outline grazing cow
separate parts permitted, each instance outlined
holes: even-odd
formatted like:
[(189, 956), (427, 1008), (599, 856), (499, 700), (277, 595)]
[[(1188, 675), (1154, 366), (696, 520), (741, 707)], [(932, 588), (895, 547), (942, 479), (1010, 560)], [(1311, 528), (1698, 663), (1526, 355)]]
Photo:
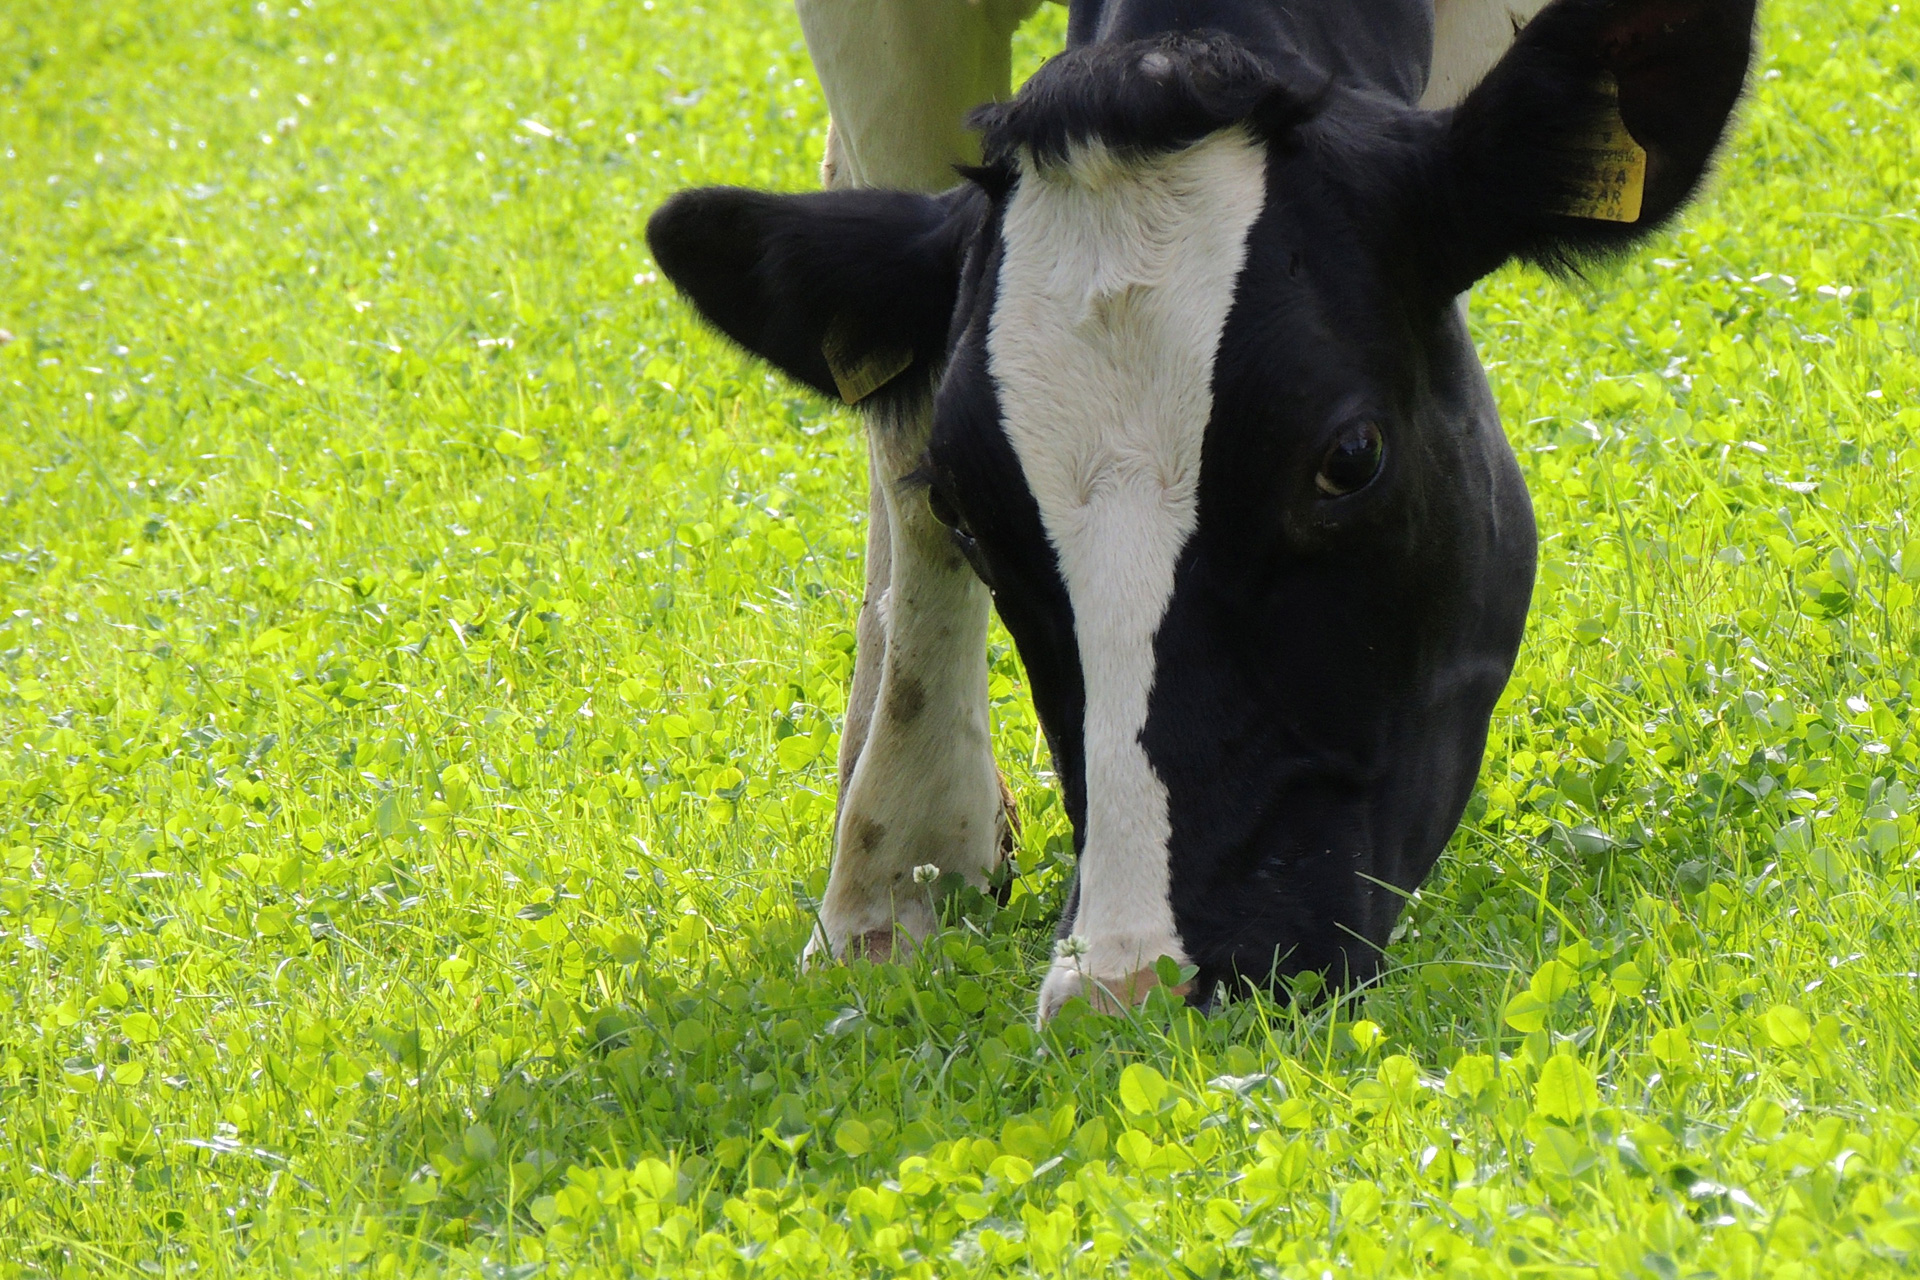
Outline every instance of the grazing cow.
[[(854, 189), (784, 196), (717, 187), (678, 194), (647, 229), (656, 260), (710, 323), (799, 382), (862, 407), (872, 445), (873, 542), (843, 754), (836, 852), (814, 948), (879, 956), (933, 928), (923, 863), (982, 883), (1001, 853), (982, 660), (989, 597), (1019, 647), (1076, 835), (1077, 873), (1039, 1005), (1043, 1017), (1077, 994), (1110, 1008), (1141, 998), (1162, 955), (1197, 969), (1190, 997), (1312, 969), (1349, 983), (1373, 974), (1404, 897), (1429, 871), (1470, 797), (1492, 710), (1517, 652), (1533, 580), (1536, 535), (1529, 501), (1456, 299), (1476, 280), (1514, 256), (1555, 267), (1624, 250), (1670, 218), (1699, 184), (1742, 89), (1751, 53), (1754, 0), (1555, 0), (1477, 65), (1472, 22), (1443, 2), (1437, 27), (1449, 60), (1434, 70), (1435, 15), (1425, 0), (1072, 0), (1069, 45), (1008, 100), (974, 112), (980, 161), (940, 194)], [(1004, 39), (1026, 1), (978, 0), (978, 41), (941, 29), (954, 74), (924, 75), (926, 120), (881, 106), (913, 83), (880, 69), (863, 101), (848, 42), (870, 38), (889, 55), (911, 41), (900, 22), (824, 22), (825, 0), (803, 0), (803, 19), (836, 116), (829, 181), (935, 180), (902, 131), (942, 129), (946, 110), (1005, 81)], [(905, 13), (901, 0), (831, 0), (861, 13)]]

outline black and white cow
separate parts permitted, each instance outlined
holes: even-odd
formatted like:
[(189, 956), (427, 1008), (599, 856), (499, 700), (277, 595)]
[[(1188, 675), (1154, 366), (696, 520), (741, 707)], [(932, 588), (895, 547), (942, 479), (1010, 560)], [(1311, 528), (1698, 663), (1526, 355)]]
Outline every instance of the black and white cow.
[[(1742, 89), (1751, 53), (1754, 0), (1553, 0), (1455, 107), (1426, 107), (1436, 18), (1426, 0), (1073, 0), (1069, 45), (1007, 101), (974, 113), (983, 161), (942, 194), (855, 190), (785, 196), (716, 188), (681, 193), (654, 215), (647, 234), (658, 263), (711, 323), (803, 384), (861, 405), (870, 428), (878, 539), (844, 752), (836, 852), (815, 949), (879, 955), (933, 927), (923, 863), (982, 882), (1000, 854), (982, 658), (989, 595), (1021, 651), (1079, 845), (1078, 873), (1040, 1003), (1043, 1017), (1077, 994), (1109, 1007), (1140, 998), (1161, 955), (1199, 968), (1193, 994), (1313, 969), (1350, 983), (1373, 973), (1405, 894), (1426, 876), (1470, 797), (1493, 708), (1517, 653), (1533, 579), (1536, 536), (1529, 501), (1456, 299), (1477, 279), (1514, 256), (1555, 266), (1624, 249), (1669, 219), (1698, 185)], [(859, 167), (886, 150), (847, 138), (838, 102), (829, 167)]]

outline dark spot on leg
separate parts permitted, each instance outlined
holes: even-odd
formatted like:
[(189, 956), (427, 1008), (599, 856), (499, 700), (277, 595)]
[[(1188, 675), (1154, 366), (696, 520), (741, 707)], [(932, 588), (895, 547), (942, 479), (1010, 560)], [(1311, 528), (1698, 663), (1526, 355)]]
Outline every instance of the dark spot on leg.
[(896, 678), (888, 684), (888, 713), (898, 723), (909, 723), (919, 716), (925, 707), (927, 699), (924, 687), (918, 679), (909, 676)]
[(850, 847), (855, 851), (863, 854), (872, 852), (886, 836), (886, 827), (871, 818), (862, 818), (856, 822), (849, 834)]

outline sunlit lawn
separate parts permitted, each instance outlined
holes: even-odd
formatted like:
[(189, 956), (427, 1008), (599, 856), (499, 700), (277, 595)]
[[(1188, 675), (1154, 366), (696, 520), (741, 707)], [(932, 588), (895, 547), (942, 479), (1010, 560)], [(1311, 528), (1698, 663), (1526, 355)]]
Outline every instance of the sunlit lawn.
[[(849, 415), (797, 394), (701, 331), (653, 274), (638, 229), (668, 191), (697, 181), (811, 187), (826, 122), (790, 9), (780, 3), (429, 3), (14, 0), (0, 15), (0, 1275), (458, 1274), (1045, 1275), (1886, 1275), (1920, 1251), (1916, 662), (1920, 397), (1920, 19), (1888, 5), (1794, 0), (1769, 7), (1762, 77), (1710, 199), (1628, 266), (1567, 286), (1516, 269), (1478, 290), (1474, 322), (1542, 519), (1542, 572), (1529, 634), (1466, 826), (1406, 916), (1387, 977), (1355, 1004), (1239, 1002), (1208, 1018), (1155, 1002), (1136, 1020), (1029, 1021), (1071, 848), (1016, 661), (1002, 636), (991, 653), (1000, 755), (1027, 818), (1013, 903), (954, 902), (951, 928), (910, 967), (796, 967), (824, 872), (863, 535), (864, 446)], [(1052, 8), (1021, 38), (1024, 69), (1059, 43), (1063, 15)]]

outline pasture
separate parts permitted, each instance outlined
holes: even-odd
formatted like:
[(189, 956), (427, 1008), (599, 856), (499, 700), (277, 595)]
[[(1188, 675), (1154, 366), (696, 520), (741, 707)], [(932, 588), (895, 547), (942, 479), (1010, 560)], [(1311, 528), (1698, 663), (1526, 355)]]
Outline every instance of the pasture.
[[(1473, 326), (1538, 507), (1543, 556), (1528, 636), (1465, 825), (1403, 918), (1385, 976), (1353, 1002), (1240, 1000), (1205, 1018), (1156, 995), (1136, 1016), (1031, 1018), (1073, 849), (1011, 645), (991, 649), (998, 755), (1026, 821), (1009, 903), (949, 893), (944, 932), (906, 964), (797, 968), (829, 859), (834, 754), (860, 590), (866, 452), (852, 415), (794, 391), (702, 330), (652, 270), (639, 229), (670, 191), (699, 182), (813, 188), (826, 121), (790, 9), (739, 0), (298, 0), (16, 0), (0, 30), (0, 1276), (313, 1274), (856, 1276), (1869, 1276), (1920, 1265), (1920, 665), (1914, 657), (1920, 581), (1920, 15), (1874, 0), (1769, 4), (1752, 98), (1708, 196), (1644, 254), (1571, 283), (1510, 267), (1475, 291)], [(1018, 75), (1060, 44), (1065, 15), (1051, 5), (1020, 35)]]

